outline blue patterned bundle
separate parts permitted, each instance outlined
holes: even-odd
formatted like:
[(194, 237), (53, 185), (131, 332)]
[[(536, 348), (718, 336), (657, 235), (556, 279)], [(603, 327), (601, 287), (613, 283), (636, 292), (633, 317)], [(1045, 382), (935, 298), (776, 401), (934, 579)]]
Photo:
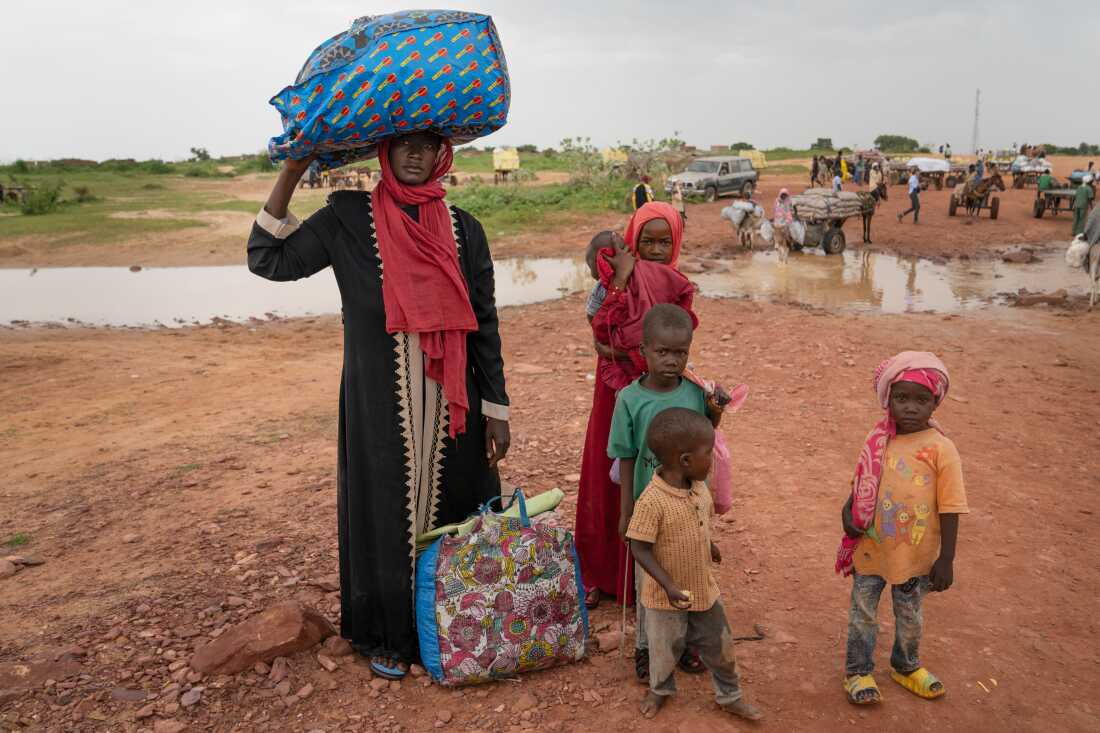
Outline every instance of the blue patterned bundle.
[(272, 160), (299, 159), (315, 154), (322, 169), (334, 168), (377, 155), (377, 142), (389, 136), (430, 129), (458, 144), (491, 134), (505, 124), (510, 102), (510, 85), (505, 58), (495, 26), (488, 15), (458, 11), (423, 10), (360, 18), (346, 31), (321, 44), (308, 58), (294, 83), (269, 100), (280, 111), (284, 133), (272, 138), (268, 147)]

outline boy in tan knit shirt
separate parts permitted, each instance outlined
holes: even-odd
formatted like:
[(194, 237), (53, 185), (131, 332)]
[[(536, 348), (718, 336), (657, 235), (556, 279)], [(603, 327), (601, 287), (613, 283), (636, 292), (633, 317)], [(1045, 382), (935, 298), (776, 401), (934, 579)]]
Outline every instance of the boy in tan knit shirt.
[(717, 701), (722, 710), (749, 720), (761, 720), (763, 713), (743, 700), (734, 655), (733, 640), (710, 564), (720, 562), (721, 555), (709, 536), (714, 504), (704, 481), (710, 471), (715, 431), (709, 419), (692, 409), (675, 407), (664, 410), (653, 419), (646, 437), (647, 445), (662, 465), (635, 505), (627, 534), (635, 560), (646, 570), (640, 599), (646, 610), (645, 620), (649, 646), (649, 691), (639, 707), (646, 718), (652, 718), (676, 689), (674, 673), (676, 664), (688, 644), (692, 645), (713, 677)]

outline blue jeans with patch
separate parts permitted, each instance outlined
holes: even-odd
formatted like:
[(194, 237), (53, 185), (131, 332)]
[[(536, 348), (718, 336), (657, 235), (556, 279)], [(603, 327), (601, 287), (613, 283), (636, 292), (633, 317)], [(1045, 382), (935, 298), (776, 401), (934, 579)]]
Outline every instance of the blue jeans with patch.
[[(881, 594), (887, 583), (883, 577), (854, 573), (853, 578), (845, 670), (846, 676), (870, 674), (874, 669), (873, 656), (878, 632), (877, 611)], [(904, 584), (890, 586), (894, 613), (896, 633), (890, 662), (894, 670), (902, 674), (909, 674), (920, 667), (919, 650), (923, 624), (921, 602), (930, 589), (929, 576), (920, 576), (911, 579)]]

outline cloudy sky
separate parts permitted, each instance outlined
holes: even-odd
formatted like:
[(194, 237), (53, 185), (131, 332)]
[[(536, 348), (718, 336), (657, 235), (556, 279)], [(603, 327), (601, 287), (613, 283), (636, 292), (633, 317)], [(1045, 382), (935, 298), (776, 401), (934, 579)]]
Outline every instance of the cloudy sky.
[[(976, 87), (982, 90), (980, 146), (1001, 147), (1015, 142), (1100, 143), (1100, 102), (1098, 70), (1100, 3), (966, 2), (742, 2), (557, 0), (552, 2), (446, 0), (442, 6), (491, 13), (499, 29), (512, 76), (513, 99), (509, 124), (485, 143), (556, 145), (563, 136), (589, 136), (597, 145), (678, 134), (698, 146), (746, 140), (760, 147), (804, 147), (820, 135), (846, 145), (867, 145), (881, 132), (905, 134), (935, 146), (947, 140), (960, 152), (970, 148)], [(4, 1), (0, 26), (0, 59), (4, 92), (0, 115), (0, 159), (70, 157), (184, 158), (191, 146), (206, 146), (214, 155), (259, 151), (280, 128), (268, 98), (292, 80), (311, 49), (359, 16), (425, 5), (343, 1), (156, 0)]]

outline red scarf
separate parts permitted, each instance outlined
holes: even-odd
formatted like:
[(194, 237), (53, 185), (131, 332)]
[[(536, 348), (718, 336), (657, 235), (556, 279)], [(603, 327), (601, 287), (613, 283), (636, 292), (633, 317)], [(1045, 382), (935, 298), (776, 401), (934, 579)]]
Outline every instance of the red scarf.
[[(608, 361), (599, 366), (599, 377), (616, 390), (626, 386), (644, 372), (646, 364), (639, 350), (642, 339), (642, 327), (645, 315), (652, 306), (659, 303), (671, 303), (684, 308), (692, 318), (693, 327), (698, 327), (698, 319), (692, 309), (694, 285), (676, 269), (682, 243), (683, 225), (679, 212), (665, 202), (650, 202), (637, 209), (627, 226), (624, 238), (631, 252), (637, 257), (637, 240), (645, 223), (660, 217), (668, 223), (672, 233), (672, 249), (668, 265), (638, 259), (623, 292), (598, 313), (592, 325), (597, 340), (611, 346), (614, 351), (629, 354), (632, 362)], [(614, 273), (604, 256), (613, 254), (612, 249), (603, 249), (596, 259), (601, 283), (610, 289)]]
[[(372, 195), (376, 237), (383, 266), (383, 294), (387, 333), (418, 333), (420, 346), (425, 358), (425, 374), (442, 385), (449, 412), (449, 432), (452, 438), (465, 431), (469, 404), (466, 387), (467, 356), (466, 339), (468, 333), (477, 330), (478, 324), (471, 305), (467, 284), (459, 267), (451, 214), (443, 200), (445, 192), (439, 179), (449, 171), (453, 160), (452, 145), (445, 139), (427, 182), (418, 186), (408, 186), (398, 181), (391, 170), (388, 158), (390, 139), (379, 144), (379, 160), (382, 176)], [(419, 221), (415, 220), (401, 209), (401, 205), (418, 205)]]

